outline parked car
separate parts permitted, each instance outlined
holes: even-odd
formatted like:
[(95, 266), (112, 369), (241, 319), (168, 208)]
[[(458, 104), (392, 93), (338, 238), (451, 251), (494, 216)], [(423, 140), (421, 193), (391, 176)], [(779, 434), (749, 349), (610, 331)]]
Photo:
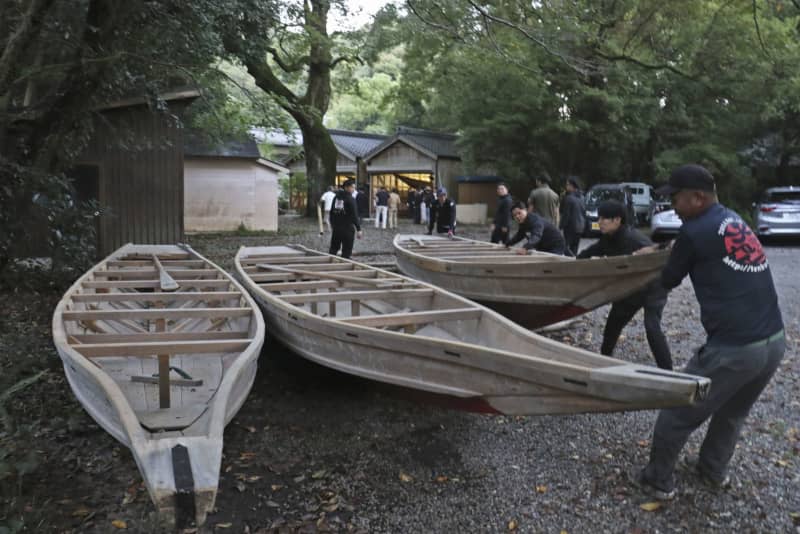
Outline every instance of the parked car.
[(767, 189), (763, 194), (759, 202), (754, 204), (754, 219), (757, 235), (762, 236), (787, 235), (800, 235), (800, 186), (790, 186), (786, 187), (776, 187)]
[(671, 237), (677, 235), (683, 222), (673, 208), (656, 213), (652, 216), (650, 224), (651, 228), (651, 238), (655, 241)]
[(625, 197), (624, 185), (620, 184), (596, 184), (590, 188), (587, 192), (584, 200), (586, 225), (585, 235), (591, 236), (599, 234), (599, 227), (597, 210), (599, 203), (609, 200), (615, 200), (625, 205), (626, 202)]
[(623, 182), (621, 185), (628, 187), (631, 191), (635, 214), (638, 224), (644, 224), (650, 220), (650, 210), (652, 198), (652, 189), (650, 185), (640, 182)]
[(650, 221), (654, 215), (663, 211), (671, 210), (671, 200), (668, 196), (660, 194), (653, 192), (651, 202), (649, 216)]

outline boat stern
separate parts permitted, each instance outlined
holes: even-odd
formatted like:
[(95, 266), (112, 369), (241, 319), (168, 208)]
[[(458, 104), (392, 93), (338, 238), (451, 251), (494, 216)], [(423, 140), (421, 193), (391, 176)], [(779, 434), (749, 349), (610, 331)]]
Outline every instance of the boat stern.
[(139, 468), (143, 475), (152, 500), (159, 514), (159, 521), (166, 527), (180, 529), (202, 526), (205, 522), (207, 515), (214, 507), (218, 486), (222, 448), (222, 439), (210, 437), (181, 437), (155, 440), (142, 447), (132, 447)]
[(690, 405), (705, 398), (710, 388), (711, 380), (704, 377), (635, 364), (622, 364), (592, 369), (590, 373), (592, 391), (587, 393), (627, 403), (641, 404), (646, 408), (664, 408)]

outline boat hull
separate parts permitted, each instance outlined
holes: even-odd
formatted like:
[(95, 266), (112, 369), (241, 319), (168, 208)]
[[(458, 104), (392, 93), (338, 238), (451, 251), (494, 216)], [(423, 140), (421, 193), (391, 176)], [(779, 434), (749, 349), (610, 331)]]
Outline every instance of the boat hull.
[[(432, 394), (448, 396), (477, 411), (521, 415), (621, 411), (686, 405), (702, 395), (709, 383), (706, 379), (678, 373), (666, 372), (597, 355), (544, 338), (472, 302), (429, 285), (361, 264), (310, 251), (291, 260), (289, 247), (254, 247), (240, 250), (236, 260), (237, 273), (263, 309), (270, 334), (299, 355), (317, 363), (350, 374)], [(302, 275), (280, 278), (286, 268), (270, 264), (269, 255), (271, 249), (282, 262), (328, 259), (331, 263), (315, 267), (331, 270), (316, 277), (307, 266)], [(351, 287), (335, 287), (324, 278), (330, 276), (353, 281), (355, 273), (385, 282), (395, 289), (359, 291)], [(434, 319), (415, 322), (421, 316), (436, 315)], [(337, 302), (336, 307), (327, 307), (331, 301)]]
[[(131, 450), (163, 525), (183, 527), (202, 524), (214, 506), (221, 463), (224, 427), (242, 406), (252, 386), (263, 341), (264, 324), (255, 302), (233, 278), (191, 250), (168, 245), (126, 245), (101, 262), (72, 285), (54, 311), (53, 336), (69, 385), (82, 406), (101, 427)], [(201, 275), (178, 270), (187, 280), (181, 282), (194, 291), (157, 292), (158, 280), (144, 280), (153, 272), (139, 266), (144, 260), (121, 259), (140, 255), (187, 255), (187, 263), (203, 264)], [(170, 393), (170, 403), (160, 398), (160, 383), (148, 373), (156, 368), (157, 357), (169, 363), (169, 378), (163, 382)], [(234, 322), (210, 318), (217, 313), (204, 307), (237, 305)], [(201, 384), (190, 388), (182, 384), (174, 369), (191, 372), (190, 378)], [(224, 291), (207, 291), (217, 285)], [(135, 267), (123, 268), (114, 265), (130, 264)], [(232, 339), (245, 333), (248, 339)], [(224, 331), (234, 327), (245, 332)]]
[[(519, 256), (500, 247), (494, 251), (495, 245), (468, 240), (462, 245), (454, 244), (449, 240), (427, 236), (410, 236), (398, 235), (394, 242), (398, 269), (410, 277), (427, 282), (487, 306), (527, 328), (539, 328), (580, 315), (598, 307), (624, 298), (643, 288), (658, 277), (668, 255), (665, 251), (648, 255), (595, 258), (580, 260), (546, 254)], [(470, 256), (471, 247), (480, 247), (475, 256)], [(415, 243), (428, 243), (424, 248)]]

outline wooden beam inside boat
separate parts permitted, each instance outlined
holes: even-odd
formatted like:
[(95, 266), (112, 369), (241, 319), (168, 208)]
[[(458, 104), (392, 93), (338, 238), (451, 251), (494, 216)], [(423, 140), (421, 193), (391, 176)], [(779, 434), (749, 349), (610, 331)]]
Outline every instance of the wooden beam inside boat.
[(208, 340), (241, 339), (248, 337), (248, 331), (217, 331), (215, 332), (174, 332), (152, 333), (128, 334), (75, 334), (70, 336), (73, 344), (78, 344), (87, 343), (91, 344), (118, 343), (133, 343), (167, 341), (195, 341)]
[(374, 327), (395, 326), (401, 326), (415, 324), (424, 324), (436, 322), (470, 320), (479, 318), (484, 311), (479, 308), (457, 308), (451, 309), (413, 312), (395, 313), (367, 316), (341, 318), (340, 321), (358, 325)]
[[(139, 269), (135, 270), (113, 269), (103, 271), (97, 270), (94, 274), (96, 278), (104, 278), (113, 277), (122, 280), (128, 280), (151, 279), (159, 275), (161, 271)], [(217, 276), (221, 273), (215, 269), (165, 269), (164, 271), (174, 278), (182, 276)]]
[(278, 296), (287, 303), (296, 304), (302, 304), (310, 302), (342, 301), (347, 300), (400, 300), (408, 298), (426, 298), (434, 295), (433, 289), (423, 288), (421, 289), (370, 290), (360, 291), (349, 291), (299, 294)]
[[(155, 279), (149, 280), (90, 281), (82, 282), (83, 288), (96, 289), (151, 289), (160, 288), (160, 281)], [(219, 278), (219, 279), (191, 280), (175, 279), (183, 288), (227, 288), (231, 284), (230, 280)]]
[(205, 301), (218, 301), (231, 299), (242, 296), (239, 292), (225, 291), (218, 292), (193, 292), (173, 293), (165, 292), (143, 293), (132, 292), (126, 293), (102, 293), (80, 294), (73, 295), (70, 299), (74, 302), (155, 302), (159, 301), (170, 302), (196, 301), (200, 302)]
[(240, 261), (242, 265), (254, 265), (260, 263), (288, 264), (289, 263), (315, 264), (336, 263), (335, 258), (331, 258), (326, 256), (304, 256), (282, 257), (275, 257), (265, 256), (261, 257), (253, 256), (252, 257), (242, 258)]
[(240, 352), (246, 349), (253, 339), (233, 339), (231, 340), (211, 340), (189, 341), (155, 342), (83, 344), (73, 345), (71, 347), (84, 356), (88, 358), (118, 356), (130, 356), (154, 358), (158, 355), (193, 354), (210, 354)]
[(61, 314), (64, 321), (74, 321), (89, 320), (93, 321), (104, 320), (143, 319), (154, 320), (162, 318), (167, 319), (200, 318), (235, 317), (249, 316), (254, 311), (248, 307), (238, 307), (232, 308), (221, 307), (217, 308), (196, 308), (129, 310), (100, 310), (66, 311)]
[[(106, 262), (106, 267), (153, 267), (153, 260), (110, 260)], [(166, 267), (203, 267), (207, 265), (207, 262), (200, 260), (161, 260), (161, 263)]]

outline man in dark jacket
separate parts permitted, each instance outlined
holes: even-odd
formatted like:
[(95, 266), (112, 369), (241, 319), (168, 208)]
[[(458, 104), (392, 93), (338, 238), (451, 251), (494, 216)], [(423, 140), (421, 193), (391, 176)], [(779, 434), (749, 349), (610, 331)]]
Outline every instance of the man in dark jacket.
[(430, 212), (430, 220), (428, 226), (428, 235), (431, 235), (435, 225), (438, 234), (446, 233), (450, 236), (454, 235), (456, 224), (456, 203), (451, 199), (447, 198), (447, 190), (443, 187), (437, 188), (437, 199), (432, 202)]
[(705, 345), (698, 349), (685, 368), (686, 373), (707, 377), (712, 381), (706, 397), (693, 404), (661, 411), (655, 424), (648, 466), (635, 475), (635, 481), (658, 499), (671, 499), (675, 493), (673, 471), (681, 451), (691, 433), (711, 418), (698, 456), (686, 458), (699, 478), (713, 488), (725, 488), (729, 483), (728, 468), (745, 421), (752, 407), (779, 367), (786, 349), (783, 320), (767, 258), (757, 237), (739, 215), (719, 203), (713, 175), (702, 166), (690, 164), (674, 169), (663, 192), (671, 197), (673, 207), (683, 223), (661, 277), (661, 283), (667, 288), (677, 287), (688, 274), (691, 280), (700, 309), (700, 320), (707, 334)]
[(511, 210), (512, 200), (506, 184), (500, 181), (497, 186), (496, 190), (498, 197), (497, 209), (490, 229), (491, 233), (491, 243), (501, 243), (506, 244), (509, 239), (511, 223)]
[(582, 195), (580, 189), (580, 185), (576, 177), (572, 176), (567, 179), (566, 188), (566, 193), (561, 203), (560, 229), (563, 231), (567, 247), (572, 253), (572, 255), (577, 255), (581, 236), (584, 230), (585, 220), (585, 209)]
[(355, 189), (355, 181), (347, 180), (343, 185), (343, 189), (337, 191), (333, 201), (330, 217), (331, 226), (333, 230), (328, 254), (336, 255), (341, 247), (342, 258), (351, 258), (355, 235), (360, 239), (362, 235), (356, 202), (352, 196)]
[(517, 254), (524, 255), (531, 250), (535, 250), (557, 254), (565, 255), (567, 251), (564, 239), (561, 233), (554, 225), (544, 218), (533, 212), (529, 212), (525, 203), (520, 201), (512, 206), (512, 215), (519, 225), (516, 235), (506, 244), (508, 248), (527, 238), (527, 242), (523, 248), (517, 249)]
[[(644, 288), (629, 296), (613, 303), (606, 322), (601, 349), (603, 355), (611, 355), (623, 329), (639, 309), (644, 308), (644, 325), (649, 346), (659, 368), (672, 370), (672, 363), (670, 350), (661, 327), (661, 321), (663, 310), (667, 301), (667, 292), (658, 280), (654, 280)], [(638, 231), (626, 225), (626, 207), (614, 200), (601, 203), (598, 207), (598, 219), (601, 235), (598, 242), (585, 249), (578, 255), (579, 259), (594, 257), (628, 255), (644, 247), (652, 245), (652, 241)]]
[(419, 224), (419, 212), (417, 200), (417, 193), (415, 188), (409, 188), (407, 196), (407, 204), (410, 216), (415, 224)]

